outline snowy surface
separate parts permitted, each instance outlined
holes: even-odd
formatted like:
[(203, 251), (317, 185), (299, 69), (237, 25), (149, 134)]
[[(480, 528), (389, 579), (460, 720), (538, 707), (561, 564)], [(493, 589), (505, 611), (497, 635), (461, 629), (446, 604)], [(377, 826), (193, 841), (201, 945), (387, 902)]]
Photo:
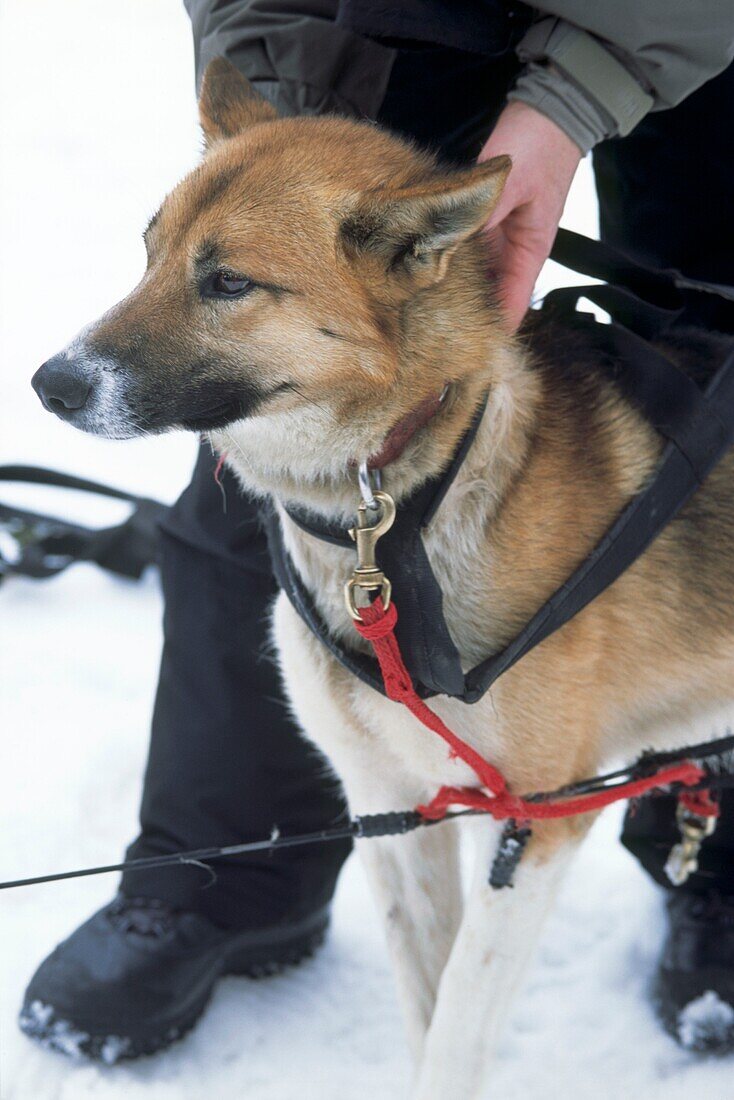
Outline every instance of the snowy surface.
[(721, 1000), (715, 991), (709, 990), (685, 1006), (678, 1016), (678, 1034), (682, 1044), (686, 1049), (695, 1050), (706, 1046), (706, 1044), (728, 1041), (734, 1027), (734, 1010), (730, 1004)]
[[(44, 463), (171, 499), (186, 482), (193, 453), (192, 440), (180, 437), (114, 444), (79, 435), (42, 412), (27, 383), (35, 367), (131, 287), (143, 267), (141, 229), (162, 195), (197, 157), (190, 32), (180, 0), (3, 0), (0, 67), (2, 115), (2, 383), (0, 461)], [(155, 1059), (116, 1068), (77, 1067), (36, 1047), (16, 1031), (15, 1016), (26, 981), (42, 955), (108, 897), (115, 884), (109, 876), (0, 894), (0, 1097), (4, 1100), (199, 1100), (203, 1094), (222, 1100), (394, 1100), (405, 1095), (409, 1074), (385, 953), (358, 863), (353, 859), (344, 873), (336, 904), (334, 932), (317, 960), (282, 977), (253, 985), (239, 978), (223, 981), (202, 1024), (184, 1043)], [(13, 580), (0, 589), (0, 715), (2, 758), (0, 878), (9, 878), (116, 859), (134, 832), (159, 644), (160, 601), (155, 574), (135, 586), (82, 566), (45, 585)], [(528, 984), (512, 1018), (492, 1090), (495, 1100), (525, 1097), (686, 1100), (693, 1094), (721, 1100), (734, 1097), (734, 1063), (699, 1060), (676, 1047), (657, 1027), (645, 995), (663, 928), (658, 894), (616, 842), (618, 814), (601, 819), (574, 867)], [(586, 165), (568, 207), (569, 223), (593, 232), (595, 214)]]

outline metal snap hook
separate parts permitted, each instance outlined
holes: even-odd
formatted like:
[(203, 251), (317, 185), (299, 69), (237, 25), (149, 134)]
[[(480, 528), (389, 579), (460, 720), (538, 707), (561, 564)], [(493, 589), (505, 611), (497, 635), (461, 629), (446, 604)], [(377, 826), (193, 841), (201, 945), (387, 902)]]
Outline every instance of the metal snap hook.
[(376, 546), (379, 538), (389, 530), (395, 520), (396, 508), (393, 498), (388, 494), (380, 490), (374, 490), (373, 498), (375, 510), (380, 514), (374, 523), (368, 516), (368, 502), (363, 499), (358, 508), (357, 517), (357, 525), (348, 532), (356, 544), (357, 554), (357, 565), (345, 587), (345, 599), (347, 608), (351, 616), (358, 621), (362, 620), (356, 601), (358, 591), (377, 592), (381, 595), (385, 609), (389, 606), (391, 595), (391, 583), (379, 568), (376, 561)]

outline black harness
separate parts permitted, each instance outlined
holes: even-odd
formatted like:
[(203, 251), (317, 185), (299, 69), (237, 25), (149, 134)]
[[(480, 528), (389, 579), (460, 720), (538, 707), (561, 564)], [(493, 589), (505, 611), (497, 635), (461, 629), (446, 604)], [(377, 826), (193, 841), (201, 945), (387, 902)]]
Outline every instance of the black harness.
[[(423, 544), (423, 533), (435, 515), (472, 444), (484, 410), (482, 403), (447, 470), (401, 502), (393, 528), (378, 542), (379, 564), (392, 583), (400, 614), (396, 635), (418, 694), (426, 698), (442, 693), (474, 704), (500, 675), (602, 593), (637, 559), (696, 490), (734, 440), (734, 336), (725, 342), (726, 355), (703, 388), (651, 344), (650, 340), (714, 314), (721, 331), (734, 335), (734, 289), (691, 280), (675, 272), (646, 268), (608, 246), (560, 229), (551, 257), (575, 272), (605, 280), (601, 285), (569, 287), (550, 292), (542, 310), (583, 335), (598, 352), (597, 359), (667, 441), (658, 468), (646, 487), (633, 497), (592, 552), (507, 647), (464, 674), (457, 649), (443, 615), (442, 594)], [(33, 482), (95, 493), (130, 502), (134, 509), (125, 523), (98, 531), (0, 503), (0, 578), (11, 573), (36, 577), (51, 576), (78, 560), (90, 560), (124, 576), (137, 577), (156, 556), (157, 526), (167, 509), (164, 505), (83, 479), (34, 467), (0, 467), (0, 480)], [(271, 507), (264, 518), (276, 577), (302, 619), (342, 664), (363, 681), (382, 693), (382, 680), (375, 659), (344, 647), (330, 632), (285, 548), (280, 521)], [(297, 508), (288, 508), (289, 515), (305, 532), (354, 553), (349, 533)], [(611, 314), (612, 324), (602, 324), (576, 307), (583, 296)], [(12, 541), (13, 554), (3, 550)]]
[[(446, 472), (422, 485), (407, 501), (401, 501), (393, 527), (379, 540), (378, 565), (391, 580), (400, 615), (395, 633), (416, 690), (424, 699), (441, 693), (474, 704), (504, 672), (601, 594), (638, 558), (697, 489), (734, 440), (734, 336), (728, 341), (725, 358), (703, 388), (648, 341), (678, 327), (695, 324), (702, 298), (715, 299), (724, 328), (734, 333), (734, 289), (690, 280), (676, 272), (648, 269), (602, 244), (561, 229), (551, 257), (579, 273), (606, 280), (602, 285), (570, 287), (550, 292), (542, 309), (586, 336), (599, 353), (599, 362), (666, 440), (658, 468), (646, 487), (633, 497), (591, 553), (508, 646), (464, 674), (457, 649), (443, 615), (442, 594), (423, 544), (423, 533), (432, 521), (473, 442), (487, 400), (481, 405)], [(339, 661), (363, 682), (384, 693), (382, 679), (375, 658), (347, 649), (330, 632), (285, 548), (279, 517), (270, 509), (266, 522), (271, 555), (277, 579), (301, 618)], [(288, 507), (288, 516), (310, 535), (353, 552), (354, 544), (346, 530), (300, 509)], [(583, 296), (610, 314), (613, 323), (604, 325), (576, 308)]]

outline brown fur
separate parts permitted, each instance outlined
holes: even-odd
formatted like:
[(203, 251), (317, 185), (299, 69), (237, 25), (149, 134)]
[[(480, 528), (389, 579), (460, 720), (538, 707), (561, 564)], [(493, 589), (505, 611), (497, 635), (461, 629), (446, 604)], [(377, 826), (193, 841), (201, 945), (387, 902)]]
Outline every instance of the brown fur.
[[(468, 665), (505, 643), (581, 561), (651, 470), (660, 450), (660, 439), (593, 363), (584, 344), (537, 321), (518, 344), (503, 331), (485, 273), (486, 242), (477, 232), (491, 210), (509, 166), (505, 159), (448, 176), (431, 157), (371, 125), (332, 118), (275, 119), (273, 110), (225, 63), (216, 62), (207, 75), (200, 106), (209, 150), (203, 164), (171, 193), (146, 233), (149, 267), (139, 287), (93, 329), (88, 340), (99, 353), (114, 353), (132, 372), (143, 423), (148, 404), (185, 401), (187, 389), (204, 377), (246, 389), (259, 416), (328, 405), (335, 433), (324, 441), (319, 477), (290, 466), (259, 469), (246, 457), (241, 470), (252, 487), (336, 513), (351, 514), (355, 494), (349, 460), (375, 450), (388, 428), (449, 379), (453, 388), (445, 408), (386, 473), (396, 499), (446, 464), (484, 389), (509, 372), (520, 395), (494, 473), (483, 557), (470, 593), (447, 591), (449, 618), (469, 619), (471, 628), (454, 627)], [(734, 491), (730, 456), (642, 559), (614, 587), (497, 685), (497, 698), (522, 683), (523, 698), (547, 699), (550, 684), (562, 684), (565, 700), (574, 699), (557, 737), (567, 746), (575, 714), (594, 710), (595, 739), (621, 718), (632, 724), (639, 712), (692, 713), (731, 692)], [(196, 258), (245, 274), (261, 285), (246, 303), (214, 306), (197, 298), (194, 287)], [(539, 757), (556, 757), (557, 745), (545, 727), (529, 770), (519, 766), (521, 786), (571, 779), (581, 765), (549, 773)], [(438, 232), (430, 204), (450, 193), (466, 203), (441, 247), (431, 250), (431, 234)], [(316, 593), (338, 632), (353, 639), (337, 595)], [(690, 337), (694, 361), (711, 361), (718, 352), (709, 339)], [(600, 757), (597, 744), (581, 753), (585, 769)], [(215, 443), (227, 451), (227, 427), (215, 434)], [(515, 759), (529, 757), (518, 743)]]
[[(145, 236), (150, 260), (141, 285), (85, 335), (85, 347), (122, 365), (126, 375), (125, 400), (140, 431), (196, 423), (219, 398), (231, 412), (209, 426), (212, 440), (250, 488), (340, 517), (353, 514), (357, 494), (351, 461), (377, 451), (389, 428), (449, 380), (452, 389), (443, 409), (385, 472), (386, 486), (397, 500), (447, 464), (485, 389), (491, 395), (481, 431), (425, 540), (445, 596), (446, 619), (468, 668), (507, 642), (586, 555), (653, 469), (662, 441), (595, 362), (592, 348), (541, 318), (516, 340), (504, 332), (485, 272), (487, 243), (481, 233), (510, 166), (505, 157), (462, 173), (447, 173), (428, 155), (369, 124), (330, 118), (278, 119), (234, 71), (218, 63), (206, 74), (201, 107), (208, 149), (204, 162), (169, 196)], [(595, 771), (606, 759), (688, 736), (688, 725), (734, 697), (734, 458), (729, 455), (645, 555), (596, 601), (499, 680), (480, 707), (439, 699), (435, 707), (453, 727), (503, 768), (517, 793), (554, 787)], [(339, 769), (356, 777), (349, 791), (357, 809), (391, 809), (373, 804), (359, 776), (376, 773), (393, 796), (423, 800), (442, 782), (457, 780), (440, 745), (388, 703), (356, 684), (283, 608), (279, 613), (293, 701), (305, 720), (334, 731), (320, 741)], [(358, 646), (340, 590), (352, 564), (343, 550), (314, 543), (283, 518), (289, 548), (332, 631)], [(251, 278), (258, 286), (241, 302), (202, 299), (200, 282), (214, 267)], [(722, 350), (715, 339), (685, 333), (669, 351), (694, 372), (710, 370)], [(530, 846), (529, 864), (538, 867), (589, 822), (539, 827)]]
[[(463, 594), (448, 593), (449, 618), (469, 614), (474, 621), (461, 649), (470, 664), (509, 640), (590, 549), (651, 469), (660, 450), (659, 438), (592, 362), (583, 344), (536, 321), (518, 346), (503, 330), (484, 271), (486, 245), (478, 230), (499, 194), (509, 164), (501, 161), (447, 176), (428, 155), (366, 123), (329, 118), (276, 119), (273, 110), (225, 63), (214, 63), (202, 89), (201, 112), (209, 149), (206, 160), (175, 189), (145, 234), (150, 264), (140, 286), (90, 332), (91, 344), (129, 365), (142, 409), (181, 394), (202, 376), (251, 389), (256, 415), (329, 404), (336, 430), (318, 480), (294, 469), (248, 472), (255, 487), (338, 513), (351, 513), (354, 494), (349, 466), (359, 439), (366, 454), (376, 449), (388, 428), (449, 379), (453, 391), (444, 409), (387, 474), (388, 487), (398, 498), (446, 464), (483, 391), (510, 362), (524, 389), (495, 476), (486, 530), (485, 558), (491, 590), (479, 571), (470, 614)], [(526, 698), (537, 675), (539, 697), (559, 680), (575, 714), (588, 708), (582, 693), (592, 691), (595, 713), (635, 714), (696, 707), (730, 691), (730, 674), (724, 672), (732, 644), (734, 579), (732, 458), (727, 458), (692, 502), (621, 581), (496, 687), (503, 696), (517, 679)], [(243, 306), (202, 304), (194, 290), (196, 257), (247, 275), (261, 286)], [(473, 193), (447, 246), (420, 251), (436, 227), (429, 214), (432, 199)], [(712, 360), (717, 350), (708, 340), (692, 337), (693, 361)], [(532, 786), (547, 783), (533, 751)], [(348, 633), (348, 621), (339, 615), (334, 628)], [(216, 440), (227, 451), (227, 428)]]

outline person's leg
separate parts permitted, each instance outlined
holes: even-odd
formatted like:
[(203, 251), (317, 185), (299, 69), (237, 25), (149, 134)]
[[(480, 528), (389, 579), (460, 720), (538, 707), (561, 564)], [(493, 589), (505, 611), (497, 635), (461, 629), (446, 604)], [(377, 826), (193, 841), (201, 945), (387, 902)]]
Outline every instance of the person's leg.
[[(734, 99), (734, 64), (672, 110), (650, 114), (628, 137), (603, 143), (593, 152), (600, 211), (601, 238), (652, 266), (676, 268), (691, 277), (734, 286), (734, 204), (730, 201), (734, 171), (734, 113), (728, 108)], [(659, 884), (671, 886), (663, 869), (670, 848), (678, 841), (673, 798), (646, 799), (626, 816), (622, 840)], [(715, 834), (702, 847), (699, 872), (678, 890), (702, 893), (714, 888), (734, 896), (734, 792), (725, 793), (722, 803), (722, 815)], [(716, 307), (700, 317), (702, 325), (717, 324)]]
[[(642, 261), (658, 267), (673, 267), (691, 277), (734, 286), (734, 206), (731, 202), (731, 181), (734, 174), (734, 114), (729, 107), (734, 97), (734, 65), (672, 110), (649, 115), (628, 138), (606, 142), (595, 151), (594, 162), (600, 205), (601, 237)], [(627, 812), (621, 840), (658, 884), (667, 889), (668, 931), (652, 983), (652, 999), (662, 1024), (680, 1044), (691, 1050), (721, 1054), (734, 1051), (734, 792), (725, 792), (717, 830), (701, 847), (698, 872), (673, 891), (663, 867), (679, 835), (675, 820), (675, 800), (669, 797), (646, 798)], [(698, 319), (703, 326), (727, 327), (712, 298), (706, 308), (706, 298)]]
[[(208, 448), (202, 447), (191, 484), (171, 511), (162, 532), (161, 573), (165, 601), (164, 646), (141, 809), (141, 834), (128, 850), (128, 859), (267, 836), (275, 825), (285, 832), (310, 831), (335, 821), (347, 812), (338, 782), (319, 753), (305, 742), (285, 703), (268, 638), (268, 615), (276, 588), (255, 502), (243, 494), (225, 467), (214, 480), (215, 461)], [(299, 917), (329, 901), (339, 870), (351, 847), (347, 841), (316, 847), (220, 861), (213, 865), (216, 881), (201, 867), (187, 866), (124, 874), (121, 889), (129, 896), (153, 896), (187, 910), (204, 914), (217, 924), (231, 928), (255, 927)]]
[[(313, 830), (336, 821), (347, 811), (340, 789), (322, 757), (308, 746), (286, 708), (268, 640), (268, 613), (276, 589), (256, 508), (224, 470), (215, 484), (213, 455), (202, 448), (192, 482), (168, 517), (162, 537), (161, 570), (165, 601), (164, 648), (141, 811), (141, 834), (127, 852), (130, 859), (268, 836), (275, 825), (284, 831)], [(267, 975), (309, 956), (322, 940), (338, 872), (351, 847), (347, 841), (271, 854), (215, 861), (210, 870), (198, 864), (124, 873), (119, 896), (92, 916), (40, 964), (26, 991), (19, 1020), (22, 1031), (51, 1048), (109, 1062), (157, 1051), (186, 1033), (202, 1014), (215, 983), (225, 974)]]
[[(731, 182), (734, 169), (734, 112), (730, 109), (734, 92), (734, 64), (671, 110), (649, 114), (628, 137), (604, 142), (594, 150), (594, 166), (600, 209), (600, 236), (648, 265), (677, 269), (692, 278), (734, 286), (734, 255), (730, 246), (734, 236), (734, 208), (731, 201)], [(701, 316), (701, 323), (715, 325), (718, 319), (714, 300), (711, 313)]]

